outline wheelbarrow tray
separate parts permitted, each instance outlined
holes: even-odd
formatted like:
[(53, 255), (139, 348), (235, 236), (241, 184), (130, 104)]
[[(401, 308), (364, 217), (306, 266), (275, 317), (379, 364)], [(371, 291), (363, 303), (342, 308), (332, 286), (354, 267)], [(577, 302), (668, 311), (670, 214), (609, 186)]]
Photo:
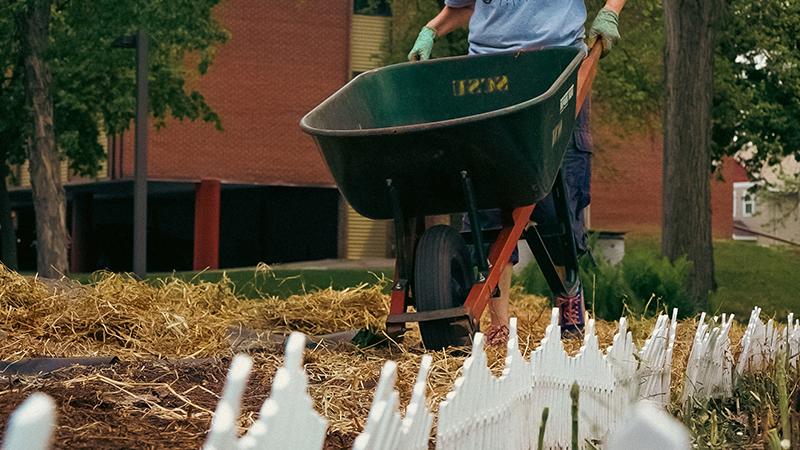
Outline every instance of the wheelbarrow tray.
[(476, 205), (480, 208), (513, 208), (538, 202), (550, 192), (573, 130), (576, 108), (575, 98), (577, 74), (584, 52), (577, 47), (556, 47), (547, 49), (438, 59), (423, 62), (398, 64), (366, 72), (358, 76), (305, 116), (301, 122), (302, 129), (313, 136), (342, 194), (358, 213), (371, 219), (391, 219), (393, 212), (387, 189), (387, 179), (396, 188), (403, 213), (408, 217), (462, 212), (467, 209), (463, 195), (461, 173), (466, 170), (474, 185)]

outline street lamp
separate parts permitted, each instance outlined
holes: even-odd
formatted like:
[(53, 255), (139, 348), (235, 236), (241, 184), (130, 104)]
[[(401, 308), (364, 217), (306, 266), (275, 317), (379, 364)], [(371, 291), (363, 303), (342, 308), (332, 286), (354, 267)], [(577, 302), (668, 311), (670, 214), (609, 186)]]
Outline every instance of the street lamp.
[(140, 29), (136, 34), (118, 37), (111, 45), (116, 48), (136, 48), (136, 82), (137, 88), (135, 126), (136, 130), (135, 139), (134, 194), (133, 239), (133, 270), (137, 277), (142, 278), (146, 275), (147, 247), (147, 145), (148, 119), (148, 34)]

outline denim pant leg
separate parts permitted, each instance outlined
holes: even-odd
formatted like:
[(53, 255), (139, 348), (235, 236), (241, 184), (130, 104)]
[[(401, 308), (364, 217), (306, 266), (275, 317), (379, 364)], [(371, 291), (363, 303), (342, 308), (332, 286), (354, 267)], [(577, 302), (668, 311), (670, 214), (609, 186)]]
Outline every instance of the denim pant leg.
[[(562, 168), (567, 193), (568, 209), (571, 215), (572, 230), (579, 256), (587, 251), (588, 239), (585, 224), (584, 210), (590, 202), (592, 144), (589, 130), (588, 121), (590, 107), (588, 98), (578, 118), (575, 129), (569, 143), (566, 151)], [(543, 234), (550, 234), (559, 227), (554, 201), (551, 194), (536, 205), (532, 217)], [(567, 256), (562, 253), (561, 248), (553, 238), (545, 238), (545, 243), (555, 264), (564, 266)]]

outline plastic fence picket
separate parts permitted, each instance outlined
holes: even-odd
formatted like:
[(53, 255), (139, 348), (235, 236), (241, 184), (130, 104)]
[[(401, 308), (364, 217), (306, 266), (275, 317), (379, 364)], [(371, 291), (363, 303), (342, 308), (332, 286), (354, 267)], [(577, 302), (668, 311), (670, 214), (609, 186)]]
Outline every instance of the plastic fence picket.
[(531, 387), (531, 375), (530, 364), (526, 361), (519, 348), (517, 318), (511, 318), (509, 328), (509, 338), (507, 344), (507, 353), (505, 361), (505, 366), (499, 381), (502, 387), (502, 393), (505, 403), (502, 407), (504, 411), (504, 419), (508, 430), (499, 442), (503, 445), (499, 448), (511, 450), (524, 450), (530, 447), (530, 435), (526, 430), (531, 422), (529, 415), (531, 411), (533, 393)]
[(508, 410), (504, 407), (503, 388), (498, 378), (494, 377), (487, 365), (487, 358), (483, 348), (484, 338), (483, 333), (477, 333), (473, 340), (472, 352), (463, 365), (461, 375), (456, 381), (453, 389), (440, 404), (436, 448), (444, 450), (454, 449), (471, 450), (501, 448), (506, 434), (524, 431), (507, 429)]
[(454, 388), (440, 405), (440, 413), (436, 449), (493, 449), (524, 450), (530, 448), (530, 437), (528, 432), (529, 416), (531, 409), (532, 393), (530, 379), (530, 367), (519, 349), (516, 318), (511, 318), (509, 326), (509, 336), (504, 369), (500, 378), (495, 378), (488, 368), (483, 345), (483, 335), (479, 333), (474, 337), (472, 354), (464, 364), (462, 374), (456, 382)]
[(778, 349), (784, 339), (784, 335), (778, 331), (772, 319), (768, 320), (766, 327), (760, 318), (761, 308), (755, 307), (751, 314), (747, 328), (741, 340), (741, 351), (736, 368), (736, 374), (739, 376), (760, 372), (767, 369), (774, 361)]
[(558, 309), (554, 307), (550, 321), (540, 347), (533, 351), (530, 358), (533, 396), (533, 405), (530, 417), (530, 442), (535, 443), (541, 423), (542, 412), (545, 407), (549, 408), (549, 418), (545, 429), (544, 442), (545, 448), (569, 448), (572, 434), (571, 401), (569, 394), (572, 384), (577, 382), (580, 388), (579, 421), (579, 440), (583, 448), (587, 440), (603, 438), (611, 427), (614, 408), (615, 392), (614, 369), (599, 348), (593, 320), (589, 321), (586, 328), (583, 346), (575, 357), (569, 357), (563, 349), (558, 322)]
[[(682, 400), (686, 404), (691, 398), (704, 400), (710, 398), (728, 397), (732, 395), (732, 353), (730, 347), (729, 333), (734, 317), (722, 315), (721, 326), (715, 326), (709, 330), (710, 325), (705, 322), (706, 313), (702, 313), (700, 318), (687, 364)], [(712, 321), (716, 324), (716, 316)]]
[(432, 363), (432, 357), (428, 355), (423, 355), (413, 390), (411, 400), (407, 408), (405, 418), (401, 421), (399, 409), (399, 395), (395, 389), (395, 385), (397, 377), (397, 364), (392, 361), (387, 361), (382, 368), (380, 379), (364, 431), (355, 439), (353, 450), (428, 450), (433, 420), (433, 416), (428, 409), (425, 397), (427, 379)]
[(689, 432), (683, 425), (663, 409), (649, 401), (642, 401), (628, 414), (622, 420), (620, 426), (609, 438), (606, 450), (687, 450), (691, 448)]
[(302, 365), (306, 339), (303, 334), (295, 332), (291, 334), (287, 342), (283, 366), (277, 370), (272, 384), (270, 396), (261, 407), (258, 419), (241, 439), (238, 448), (244, 450), (271, 450), (275, 449), (320, 450), (324, 444), (327, 422), (313, 408), (313, 403), (308, 391), (307, 376)]
[(427, 406), (426, 397), (427, 378), (432, 364), (432, 357), (429, 355), (424, 355), (421, 361), (415, 384), (413, 388), (411, 400), (406, 410), (406, 414), (402, 424), (401, 448), (405, 450), (428, 450), (429, 444), (433, 422), (433, 415)]
[(640, 399), (648, 400), (664, 406), (669, 402), (669, 391), (671, 379), (672, 356), (675, 342), (677, 322), (677, 309), (673, 309), (672, 321), (665, 315), (659, 315), (651, 335), (646, 341), (639, 353), (640, 359), (639, 375), (640, 381), (640, 390), (639, 395)]
[(56, 419), (55, 404), (53, 400), (45, 394), (39, 393), (34, 393), (23, 402), (11, 415), (9, 419), (5, 436), (3, 440), (2, 450), (44, 450), (50, 448)]
[(789, 362), (792, 367), (797, 367), (798, 357), (800, 357), (800, 320), (794, 320), (794, 313), (789, 313), (787, 321), (787, 327), (785, 333), (788, 334), (787, 340), (789, 348)]
[(551, 313), (551, 320), (545, 331), (545, 336), (542, 340), (539, 347), (532, 351), (530, 357), (533, 397), (530, 428), (531, 442), (536, 442), (541, 424), (542, 412), (545, 407), (549, 408), (549, 417), (545, 429), (544, 440), (545, 448), (568, 446), (571, 441), (571, 401), (569, 397), (569, 392), (574, 379), (568, 356), (564, 350), (560, 335), (559, 316), (558, 308), (554, 308)]
[(570, 359), (573, 365), (575, 377), (580, 389), (579, 418), (579, 441), (583, 447), (587, 441), (605, 438), (613, 420), (613, 403), (616, 384), (613, 369), (600, 349), (598, 340), (595, 330), (595, 323), (593, 319), (588, 322), (585, 330), (584, 343), (576, 357)]
[(620, 418), (628, 408), (632, 404), (638, 399), (639, 380), (636, 375), (638, 364), (637, 357), (638, 351), (633, 341), (632, 333), (628, 329), (626, 317), (620, 317), (618, 331), (613, 338), (611, 346), (607, 349), (606, 358), (612, 368), (615, 385), (611, 406), (611, 415), (609, 419), (609, 432), (613, 431)]
[(237, 448), (238, 443), (238, 429), (237, 425), (241, 410), (241, 401), (252, 367), (252, 360), (246, 355), (236, 355), (233, 360), (229, 369), (222, 395), (216, 409), (205, 445), (203, 450), (225, 450)]
[(382, 368), (379, 383), (370, 410), (364, 431), (355, 439), (353, 450), (394, 450), (399, 448), (402, 422), (399, 411), (399, 395), (394, 388), (397, 376), (397, 364), (392, 361), (387, 361)]

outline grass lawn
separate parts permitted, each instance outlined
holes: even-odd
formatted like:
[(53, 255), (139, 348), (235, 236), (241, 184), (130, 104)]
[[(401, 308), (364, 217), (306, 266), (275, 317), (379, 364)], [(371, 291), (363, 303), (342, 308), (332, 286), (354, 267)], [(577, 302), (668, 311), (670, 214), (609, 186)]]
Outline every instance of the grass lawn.
[[(265, 296), (274, 296), (285, 298), (291, 295), (332, 287), (338, 290), (357, 286), (361, 284), (375, 284), (385, 277), (390, 280), (392, 275), (392, 269), (388, 268), (371, 271), (351, 269), (307, 270), (274, 270), (268, 273), (258, 273), (252, 268), (245, 268), (222, 271), (190, 272), (178, 272), (174, 274), (178, 279), (217, 282), (225, 275), (229, 278), (235, 287), (236, 293), (248, 298), (259, 298)], [(147, 279), (154, 280), (174, 275), (170, 273), (154, 273), (148, 275)]]
[[(763, 247), (749, 242), (733, 241), (717, 241), (714, 245), (718, 291), (711, 297), (710, 313), (734, 313), (740, 321), (746, 321), (753, 307), (759, 305), (766, 316), (774, 316), (784, 320), (788, 312), (800, 313), (800, 249), (785, 247)], [(256, 273), (254, 267), (222, 271), (192, 272), (178, 272), (174, 275), (185, 280), (194, 279), (213, 282), (219, 282), (224, 274), (230, 279), (239, 295), (250, 298), (257, 298), (268, 295), (285, 298), (291, 295), (330, 287), (341, 289), (379, 282), (383, 276), (390, 280), (392, 276), (392, 268), (384, 268), (371, 271), (359, 269), (338, 269), (320, 270), (278, 269), (268, 273)], [(659, 254), (659, 242), (655, 239), (632, 238), (625, 241), (627, 254), (643, 253), (655, 256)], [(147, 278), (154, 281), (174, 274), (166, 273), (152, 273)], [(87, 281), (88, 275), (76, 277), (82, 281)]]
[[(715, 267), (718, 289), (711, 299), (710, 312), (734, 313), (740, 321), (747, 321), (754, 306), (761, 306), (764, 315), (784, 320), (790, 311), (800, 315), (800, 249), (792, 247), (764, 247), (750, 242), (736, 241), (715, 241), (714, 246)], [(647, 252), (656, 255), (659, 251), (659, 241), (653, 240), (637, 239), (626, 241), (626, 252)]]

